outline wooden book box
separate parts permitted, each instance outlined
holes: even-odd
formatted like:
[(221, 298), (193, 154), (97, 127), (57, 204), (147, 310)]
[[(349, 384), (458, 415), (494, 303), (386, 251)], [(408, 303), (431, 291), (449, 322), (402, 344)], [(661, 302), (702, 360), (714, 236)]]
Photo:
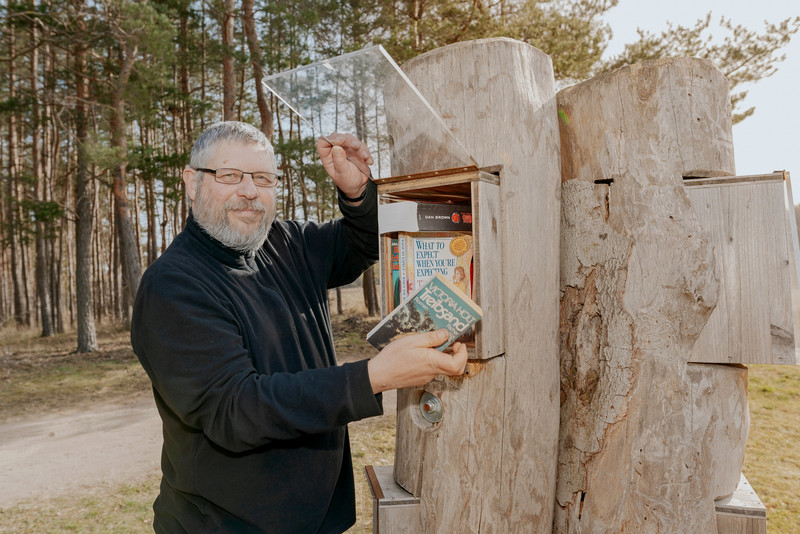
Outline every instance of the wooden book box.
[(748, 176), (734, 176), (684, 179), (684, 187), (702, 227), (712, 242), (720, 288), (719, 300), (694, 346), (691, 363), (763, 364), (796, 364), (795, 353), (798, 343), (793, 307), (798, 299), (798, 239), (788, 172), (777, 172), (772, 174)]
[[(431, 202), (449, 202), (470, 205), (472, 213), (473, 261), (473, 300), (483, 309), (484, 317), (477, 325), (474, 341), (468, 344), (469, 358), (475, 360), (489, 359), (504, 353), (503, 332), (503, 314), (500, 260), (502, 256), (498, 222), (500, 216), (499, 169), (493, 167), (491, 172), (466, 167), (405, 176), (376, 179), (380, 205), (403, 200)], [(393, 288), (391, 272), (391, 240), (397, 233), (381, 234), (380, 261), (381, 291), (381, 311), (383, 317), (391, 311)]]

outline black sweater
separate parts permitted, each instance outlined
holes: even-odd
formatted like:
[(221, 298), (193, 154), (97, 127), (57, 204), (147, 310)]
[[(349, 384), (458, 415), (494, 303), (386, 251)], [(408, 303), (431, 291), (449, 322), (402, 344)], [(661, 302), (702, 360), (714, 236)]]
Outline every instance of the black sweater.
[(133, 348), (151, 380), (157, 406), (163, 422), (162, 485), (154, 506), (156, 532), (305, 533), (341, 532), (355, 522), (354, 487), (346, 424), (382, 412), (380, 397), (373, 395), (365, 361), (337, 366), (329, 318), (327, 288), (349, 283), (377, 258), (377, 204), (374, 185), (370, 182), (367, 198), (356, 208), (339, 200), (344, 219), (326, 223), (274, 222), (266, 244), (257, 253), (246, 255), (231, 250), (206, 234), (190, 216), (185, 229), (143, 276), (134, 306), (131, 336)]

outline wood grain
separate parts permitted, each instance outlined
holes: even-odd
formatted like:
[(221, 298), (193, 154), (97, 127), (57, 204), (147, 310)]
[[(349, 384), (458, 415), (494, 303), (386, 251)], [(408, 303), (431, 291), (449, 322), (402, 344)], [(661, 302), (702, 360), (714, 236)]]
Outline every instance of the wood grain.
[[(503, 309), (491, 311), (502, 314), (505, 354), (472, 366), (469, 378), (436, 380), (424, 389), (438, 395), (444, 406), (444, 420), (433, 426), (419, 417), (419, 391), (407, 390), (398, 393), (398, 424), (395, 472), (397, 482), (420, 499), (422, 532), (548, 532), (552, 526), (558, 430), (558, 247), (560, 187), (558, 130), (552, 65), (548, 56), (529, 46), (509, 39), (491, 39), (451, 45), (417, 57), (403, 68), (481, 167), (503, 165), (498, 195), (494, 200), (484, 188), (476, 192), (477, 201), (491, 208), (492, 218), (482, 218), (479, 240), (488, 229), (500, 237), (495, 258), (481, 257), (481, 287), (494, 283), (482, 277), (489, 260), (501, 286)], [(408, 174), (424, 169), (429, 160), (421, 156), (416, 167), (413, 152), (397, 168)], [(393, 126), (402, 128), (402, 117), (397, 115)]]
[(554, 532), (716, 532), (714, 498), (733, 492), (740, 472), (749, 421), (746, 400), (746, 371), (745, 367), (689, 364), (695, 343), (718, 302), (720, 287), (711, 240), (698, 221), (683, 186), (683, 177), (735, 175), (727, 81), (709, 62), (695, 59), (654, 60), (620, 69), (558, 92), (562, 171), (561, 278), (561, 418)]
[(722, 178), (712, 180), (686, 181), (686, 190), (702, 228), (711, 241), (716, 259), (716, 275), (721, 284), (719, 301), (695, 345), (690, 362), (794, 364), (796, 345), (793, 311), (793, 288), (797, 283), (795, 242), (797, 237), (792, 225), (793, 212), (786, 209), (792, 204), (782, 172), (768, 175)]

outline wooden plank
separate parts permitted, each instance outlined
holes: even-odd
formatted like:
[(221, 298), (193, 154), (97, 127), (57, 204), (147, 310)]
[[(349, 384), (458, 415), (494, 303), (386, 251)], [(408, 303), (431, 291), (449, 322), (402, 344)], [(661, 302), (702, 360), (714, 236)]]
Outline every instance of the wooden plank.
[(695, 212), (713, 247), (716, 261), (716, 275), (722, 284), (717, 305), (697, 341), (690, 361), (712, 363), (748, 363), (795, 364), (796, 341), (791, 289), (797, 285), (796, 250), (792, 221), (793, 213), (787, 211), (787, 187), (782, 173), (755, 176), (752, 181), (733, 177), (727, 181), (699, 186), (687, 186), (686, 191)]
[(365, 466), (365, 473), (373, 499), (373, 533), (378, 534), (390, 534), (394, 533), (409, 534), (415, 534), (421, 531), (419, 513), (420, 501), (395, 483), (393, 476), (393, 466)]
[(717, 513), (716, 520), (717, 532), (720, 534), (767, 534), (767, 523), (766, 519), (739, 516), (720, 513)]
[(378, 479), (373, 466), (367, 465), (365, 468), (365, 474), (367, 478), (368, 485), (370, 489), (372, 496), (374, 500), (379, 501), (385, 498), (385, 496), (382, 490), (381, 485)]
[(505, 352), (504, 333), (503, 278), (498, 274), (502, 272), (502, 247), (500, 201), (500, 188), (483, 180), (472, 183), (473, 240), (475, 253), (474, 262), (473, 290), (477, 302), (484, 312), (484, 317), (478, 325), (476, 333), (476, 358), (481, 359), (493, 358)]
[(797, 209), (794, 203), (790, 175), (788, 171), (783, 171), (786, 188), (784, 201), (786, 218), (788, 222), (787, 225), (789, 229), (789, 239), (792, 246), (792, 252), (790, 256), (790, 275), (792, 304), (793, 324), (795, 336), (795, 343), (794, 360), (795, 364), (800, 363), (800, 245), (800, 239), (798, 239), (797, 214)]
[(697, 178), (693, 177), (684, 177), (684, 187), (704, 187), (724, 185), (733, 185), (741, 183), (748, 184), (765, 181), (785, 181), (785, 172), (776, 172), (767, 174), (755, 175), (730, 176)]
[[(415, 176), (387, 179), (378, 184), (378, 193), (387, 199), (392, 194), (397, 194), (400, 198), (411, 199), (421, 194), (428, 198), (434, 198), (438, 196), (443, 198), (452, 199), (453, 195), (462, 195), (466, 198), (470, 191), (470, 183), (477, 181), (483, 181), (497, 185), (500, 183), (499, 175), (475, 170), (450, 174), (441, 176), (416, 178)], [(461, 188), (455, 187), (461, 184)], [(390, 182), (386, 180), (395, 180)]]
[(733, 494), (726, 498), (715, 501), (715, 507), (717, 523), (717, 532), (721, 534), (767, 534), (767, 516), (765, 507), (742, 473), (738, 487)]
[(465, 166), (446, 169), (441, 169), (411, 174), (386, 177), (374, 179), (375, 183), (380, 186), (382, 185), (399, 183), (403, 182), (423, 180), (425, 179), (445, 177), (451, 175), (469, 173), (478, 171), (477, 166)]

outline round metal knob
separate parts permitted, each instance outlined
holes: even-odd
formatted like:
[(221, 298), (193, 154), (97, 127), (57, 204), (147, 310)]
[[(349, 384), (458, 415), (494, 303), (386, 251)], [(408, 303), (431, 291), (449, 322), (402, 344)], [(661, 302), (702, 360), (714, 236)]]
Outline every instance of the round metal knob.
[(440, 399), (436, 396), (428, 392), (424, 392), (420, 399), (419, 404), (422, 416), (429, 422), (434, 423), (441, 421), (443, 414), (443, 407)]

